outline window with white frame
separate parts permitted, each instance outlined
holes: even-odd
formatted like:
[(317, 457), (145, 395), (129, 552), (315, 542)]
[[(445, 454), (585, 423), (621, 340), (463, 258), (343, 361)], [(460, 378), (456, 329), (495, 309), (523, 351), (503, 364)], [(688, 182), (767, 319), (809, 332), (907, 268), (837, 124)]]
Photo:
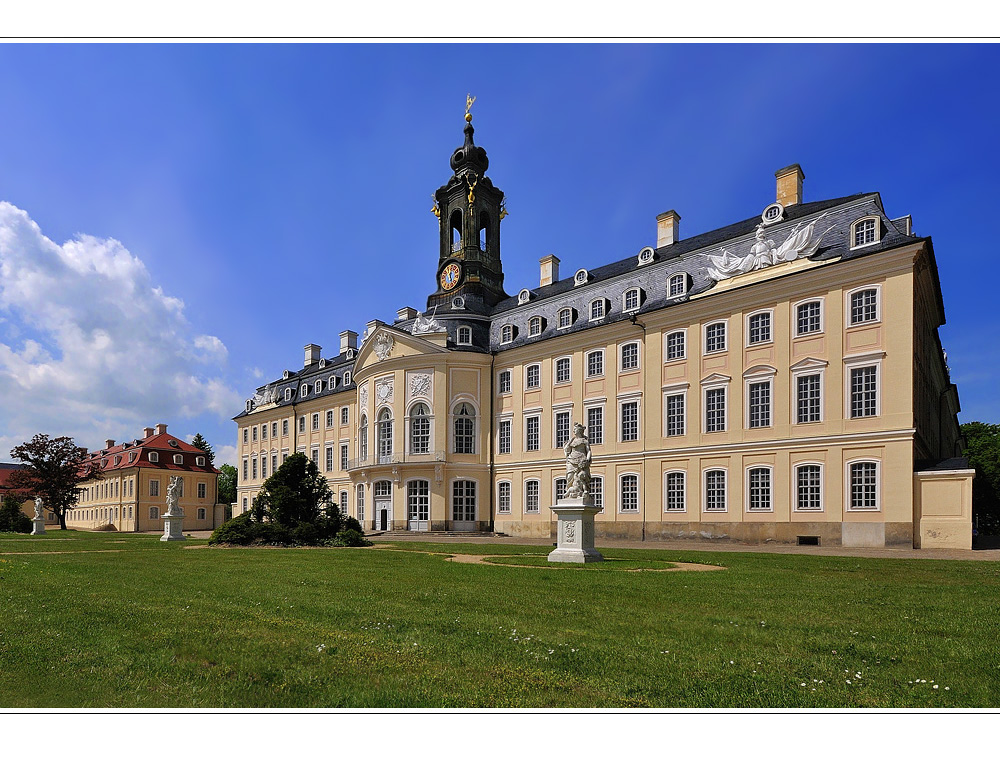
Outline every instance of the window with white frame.
[(570, 411), (557, 411), (554, 416), (555, 434), (555, 449), (562, 449), (568, 443), (570, 436)]
[(327, 410), (325, 416), (326, 427), (330, 428), (334, 427), (334, 410)]
[(343, 381), (344, 385), (346, 386), (351, 384), (352, 376), (352, 372), (347, 370), (344, 374)]
[(850, 294), (850, 312), (851, 326), (879, 320), (878, 293), (877, 288), (866, 288)]
[(358, 433), (358, 455), (360, 460), (367, 460), (368, 456), (368, 421), (367, 416), (363, 414), (360, 423)]
[(626, 371), (635, 370), (639, 368), (639, 346), (638, 342), (629, 342), (621, 345), (621, 350), (620, 371)]
[(665, 509), (669, 511), (682, 511), (686, 510), (685, 474), (683, 471), (670, 471), (665, 474)]
[(567, 487), (567, 483), (565, 478), (557, 478), (555, 481), (555, 487), (554, 498), (556, 503), (565, 498)]
[(407, 483), (407, 518), (411, 521), (425, 521), (429, 519), (429, 481), (420, 479), (412, 480)]
[(499, 421), (498, 434), (498, 454), (511, 454), (512, 421), (509, 419), (503, 419)]
[(567, 328), (571, 326), (573, 321), (573, 310), (570, 308), (564, 308), (559, 310), (558, 315), (558, 328)]
[(509, 325), (504, 325), (501, 329), (501, 344), (507, 344), (513, 342), (513, 326)]
[(243, 444), (248, 444), (249, 442), (249, 428), (243, 428)]
[(592, 476), (590, 483), (590, 493), (594, 501), (594, 505), (600, 509), (603, 509), (603, 489), (604, 479), (600, 476)]
[(342, 443), (340, 446), (340, 470), (345, 471), (349, 468), (349, 443)]
[(797, 375), (796, 382), (796, 398), (797, 402), (796, 413), (796, 423), (820, 422), (822, 417), (821, 385), (822, 379), (820, 373)]
[(879, 236), (879, 219), (874, 217), (865, 218), (854, 223), (852, 229), (852, 249), (880, 241)]
[(529, 416), (525, 418), (525, 451), (538, 451), (540, 448), (540, 417), (536, 415), (534, 416)]
[(363, 523), (365, 511), (364, 507), (365, 503), (364, 484), (360, 484), (356, 486), (356, 518), (358, 521)]
[(314, 392), (319, 393), (323, 391), (324, 384), (323, 380), (319, 379), (321, 380), (316, 380), (314, 387)]
[(684, 359), (686, 355), (685, 331), (675, 331), (666, 334), (665, 341), (665, 360), (673, 360)]
[(796, 497), (796, 510), (822, 510), (822, 481), (821, 466), (814, 464), (802, 464), (795, 467)]
[(260, 458), (261, 474), (261, 479), (265, 479), (268, 477), (267, 468), (267, 459), (268, 459), (266, 454), (261, 454)]
[(248, 469), (249, 463), (248, 458), (243, 458), (242, 472), (243, 474), (242, 479), (245, 481), (249, 479), (249, 474)]
[(456, 521), (476, 521), (476, 482), (469, 480), (457, 480), (453, 482), (452, 507), (452, 518)]
[(427, 454), (430, 450), (430, 413), (426, 404), (419, 402), (410, 407), (410, 454)]
[(726, 387), (705, 389), (705, 432), (720, 432), (726, 430)]
[(311, 447), (311, 459), (313, 463), (318, 467), (319, 463), (319, 447)]
[(285, 418), (282, 422), (282, 436), (289, 436), (289, 421)]
[(772, 383), (771, 379), (748, 382), (747, 388), (748, 392), (748, 428), (754, 428), (771, 427)]
[(159, 497), (159, 480), (151, 479), (149, 482), (149, 497)]
[(764, 343), (768, 343), (772, 341), (772, 316), (770, 311), (756, 313), (749, 316), (747, 325), (748, 343), (749, 345)]
[(749, 511), (768, 511), (772, 509), (772, 480), (771, 467), (759, 466), (748, 468), (747, 473), (748, 499)]
[(207, 512), (205, 508), (197, 508), (197, 520), (205, 520), (206, 518)]
[(271, 434), (273, 439), (278, 437), (278, 422), (272, 422), (271, 427)]
[(538, 480), (533, 479), (525, 481), (525, 498), (524, 509), (526, 513), (535, 513), (539, 512), (540, 506), (540, 499), (539, 495), (540, 489), (540, 484)]
[(340, 493), (340, 511), (343, 516), (348, 516), (348, 500), (349, 496), (347, 490), (342, 490)]
[(606, 300), (602, 298), (591, 300), (590, 307), (590, 321), (600, 320), (604, 318), (606, 314)]
[(681, 436), (685, 434), (686, 430), (686, 393), (682, 391), (676, 392), (666, 393), (664, 397), (665, 403), (664, 409), (665, 417), (665, 430), (667, 436)]
[(207, 496), (207, 484), (203, 482), (197, 484), (197, 497), (200, 499), (205, 499)]
[(668, 294), (671, 298), (683, 295), (688, 291), (689, 285), (689, 276), (685, 273), (679, 273), (671, 276), (668, 282)]
[(341, 425), (347, 425), (349, 422), (349, 407), (341, 407), (341, 416), (340, 421)]
[(454, 419), (455, 454), (475, 454), (475, 423), (476, 413), (474, 407), (465, 401), (457, 406)]
[(532, 364), (527, 366), (525, 370), (525, 385), (526, 389), (536, 389), (540, 387), (540, 365), (536, 364)]
[(726, 340), (726, 322), (723, 321), (709, 324), (705, 326), (705, 352), (709, 353), (725, 351), (727, 347)]
[(175, 465), (182, 465), (184, 461), (182, 454), (173, 454), (173, 461)]
[(512, 390), (511, 370), (505, 370), (498, 373), (498, 393), (503, 394), (509, 394)]
[(383, 408), (378, 415), (377, 423), (377, 435), (378, 455), (379, 459), (387, 461), (391, 459), (393, 444), (393, 419), (391, 413), (387, 408)]
[(320, 427), (320, 417), (318, 413), (314, 413), (312, 416), (312, 431), (318, 431)]
[[(159, 508), (156, 506), (150, 506), (149, 511), (149, 515), (150, 519), (159, 519)], [(245, 499), (244, 501), (244, 510), (245, 508)]]
[(878, 508), (878, 464), (873, 461), (861, 461), (849, 464), (850, 486), (850, 503), (851, 509), (858, 509), (869, 510)]
[(604, 376), (604, 350), (595, 350), (587, 353), (587, 374), (588, 378)]
[(622, 403), (620, 412), (621, 418), (620, 433), (621, 441), (626, 442), (637, 441), (639, 437), (639, 406), (638, 401), (627, 401)]
[(726, 470), (716, 469), (714, 470), (709, 470), (705, 472), (705, 511), (725, 511), (727, 507), (726, 499)]
[(587, 408), (587, 435), (590, 445), (596, 445), (603, 444), (603, 406), (592, 406)]
[(640, 290), (637, 288), (630, 288), (625, 291), (623, 295), (623, 311), (628, 312), (638, 310), (640, 306)]
[(253, 442), (257, 442), (258, 438), (258, 428), (257, 426), (253, 426), (251, 430), (251, 438)]
[(300, 387), (300, 397), (306, 397), (308, 394), (308, 389), (309, 389), (307, 384), (302, 384)]
[(277, 454), (272, 454), (271, 459), (271, 465), (272, 473), (278, 469), (278, 458)]
[(555, 366), (555, 383), (565, 383), (570, 381), (571, 375), (571, 359), (567, 357), (556, 359)]
[(500, 481), (498, 485), (497, 505), (498, 513), (507, 514), (511, 513), (511, 483), (508, 481)]
[(291, 401), (292, 397), (292, 390), (290, 387), (286, 387), (284, 391), (284, 401)]
[(796, 307), (795, 317), (796, 321), (796, 335), (800, 336), (822, 331), (822, 303), (818, 300), (813, 300), (800, 303)]
[(299, 427), (298, 429), (300, 433), (304, 433), (306, 428), (306, 416), (299, 416)]
[(472, 328), (469, 326), (459, 326), (457, 333), (457, 343), (460, 345), (472, 345)]
[(261, 439), (266, 440), (268, 436), (268, 427), (267, 423), (261, 424)]
[(638, 512), (638, 475), (634, 474), (623, 474), (619, 480), (619, 487), (620, 505), (619, 512)]
[(878, 366), (873, 364), (850, 369), (850, 418), (860, 418), (877, 416), (879, 412), (878, 379)]
[(328, 445), (325, 450), (325, 472), (332, 472), (334, 469), (334, 449), (332, 445)]
[(542, 318), (539, 316), (535, 316), (529, 319), (529, 336), (539, 336), (542, 330)]
[(251, 460), (252, 479), (257, 479), (258, 475), (258, 459), (254, 456)]

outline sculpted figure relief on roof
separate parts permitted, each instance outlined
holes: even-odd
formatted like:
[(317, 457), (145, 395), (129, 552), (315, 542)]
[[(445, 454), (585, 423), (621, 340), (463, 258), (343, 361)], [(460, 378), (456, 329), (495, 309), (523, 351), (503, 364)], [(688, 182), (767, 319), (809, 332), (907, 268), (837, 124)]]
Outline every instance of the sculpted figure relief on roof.
[(741, 257), (726, 250), (720, 255), (701, 254), (710, 259), (711, 265), (708, 270), (709, 278), (721, 280), (773, 265), (810, 257), (816, 253), (822, 238), (832, 226), (817, 236), (815, 233), (817, 224), (824, 216), (822, 215), (803, 227), (795, 226), (789, 235), (780, 246), (776, 246), (773, 240), (765, 239), (765, 231), (763, 222), (757, 227), (754, 242), (746, 256)]

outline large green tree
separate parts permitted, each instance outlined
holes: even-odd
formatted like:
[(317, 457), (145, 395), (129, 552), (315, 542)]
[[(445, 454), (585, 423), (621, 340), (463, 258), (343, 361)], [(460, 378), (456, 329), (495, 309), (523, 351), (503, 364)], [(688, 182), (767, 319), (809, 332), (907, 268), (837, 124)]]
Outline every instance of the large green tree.
[(33, 497), (40, 496), (45, 506), (54, 511), (62, 530), (66, 529), (65, 512), (77, 504), (80, 496), (80, 486), (86, 478), (99, 478), (99, 472), (87, 463), (85, 449), (78, 447), (72, 438), (63, 436), (51, 438), (46, 434), (37, 434), (31, 440), (12, 449), (11, 457), (24, 465), (12, 473), (8, 483), (11, 488), (24, 490)]
[(314, 463), (302, 453), (296, 453), (289, 456), (275, 472), (263, 483), (251, 509), (254, 520), (272, 522), (287, 527), (292, 527), (304, 522), (314, 524), (331, 517), (339, 520), (339, 510), (332, 501), (332, 494), (325, 478)]
[(5, 493), (3, 500), (0, 504), (0, 532), (19, 532), (23, 533), (30, 532), (32, 528), (31, 520), (24, 514), (21, 508), (24, 498), (13, 494)]
[(210, 443), (199, 433), (191, 440), (191, 445), (203, 451), (205, 454), (209, 465), (214, 465), (215, 453)]
[(978, 422), (964, 423), (961, 427), (967, 445), (966, 456), (976, 471), (976, 476), (973, 486), (973, 508), (974, 522), (982, 534), (1000, 534), (1000, 424), (993, 424)]
[(236, 499), (237, 471), (234, 466), (227, 464), (223, 464), (220, 468), (220, 473), (218, 477), (218, 503), (228, 504), (234, 503)]

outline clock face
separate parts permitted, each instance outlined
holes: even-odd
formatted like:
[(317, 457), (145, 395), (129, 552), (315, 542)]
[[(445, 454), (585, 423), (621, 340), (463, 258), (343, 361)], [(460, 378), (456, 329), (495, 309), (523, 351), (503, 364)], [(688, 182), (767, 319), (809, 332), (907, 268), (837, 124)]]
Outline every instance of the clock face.
[(440, 276), (440, 283), (443, 290), (447, 291), (452, 289), (457, 286), (461, 278), (461, 268), (459, 264), (455, 263), (450, 263), (445, 267)]

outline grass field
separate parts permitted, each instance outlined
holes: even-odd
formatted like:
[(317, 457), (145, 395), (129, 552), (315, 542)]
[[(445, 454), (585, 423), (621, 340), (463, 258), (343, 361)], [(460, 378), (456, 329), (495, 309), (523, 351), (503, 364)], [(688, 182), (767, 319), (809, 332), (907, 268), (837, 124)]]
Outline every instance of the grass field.
[[(587, 567), (510, 566), (496, 563), (455, 563), (428, 552), (545, 555), (549, 548), (520, 546), (408, 544), (368, 549), (195, 549), (204, 542), (160, 543), (157, 536), (50, 531), (45, 537), (0, 535), (0, 707), (996, 707), (1000, 701), (1000, 568), (989, 562), (877, 559), (689, 551), (606, 550), (604, 555), (625, 561)], [(682, 572), (627, 571), (674, 561), (722, 565), (722, 571)]]

